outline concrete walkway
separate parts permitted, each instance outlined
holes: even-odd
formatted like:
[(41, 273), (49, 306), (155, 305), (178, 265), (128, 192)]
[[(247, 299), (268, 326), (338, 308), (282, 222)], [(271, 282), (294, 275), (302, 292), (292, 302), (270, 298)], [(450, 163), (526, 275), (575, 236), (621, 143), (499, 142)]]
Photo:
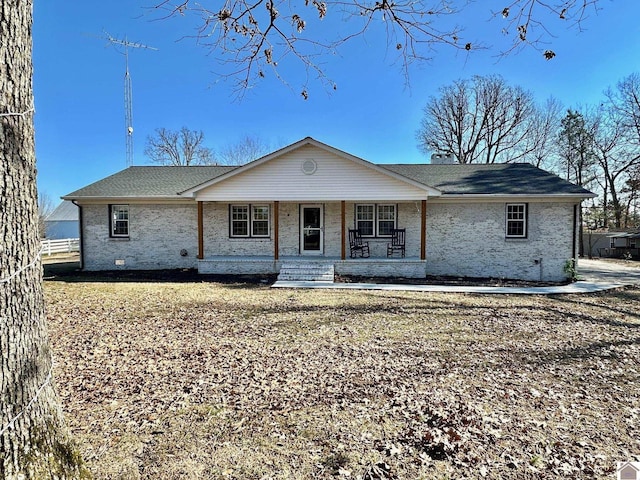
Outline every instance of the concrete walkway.
[(618, 288), (628, 285), (640, 285), (640, 264), (634, 263), (624, 263), (614, 261), (579, 259), (579, 281), (566, 285), (543, 287), (502, 287), (455, 285), (421, 285), (387, 284), (355, 283), (307, 282), (277, 281), (271, 286), (275, 288), (296, 288), (311, 289), (315, 288), (330, 289), (377, 290), (390, 291), (404, 291), (437, 292), (491, 294), (520, 294), (540, 295), (563, 294), (590, 293)]

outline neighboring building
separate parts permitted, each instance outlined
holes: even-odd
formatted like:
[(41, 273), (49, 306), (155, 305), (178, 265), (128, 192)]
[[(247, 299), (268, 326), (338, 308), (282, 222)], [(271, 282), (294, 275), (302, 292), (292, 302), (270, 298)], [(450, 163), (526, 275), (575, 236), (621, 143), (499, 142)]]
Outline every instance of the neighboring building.
[[(578, 210), (582, 199), (595, 196), (591, 192), (528, 164), (453, 165), (373, 164), (308, 137), (241, 167), (209, 166), (179, 167), (131, 167), (63, 197), (81, 206), (82, 259), (85, 270), (195, 268), (202, 273), (276, 273), (285, 262), (301, 258), (334, 263), (336, 274), (418, 277), (445, 275), (555, 281), (565, 279), (564, 264), (577, 256)], [(371, 258), (349, 258), (349, 229), (359, 229), (370, 248)], [(406, 258), (386, 258), (392, 228), (406, 229)]]
[(46, 217), (44, 221), (45, 227), (45, 238), (52, 240), (74, 238), (78, 239), (80, 234), (79, 223), (79, 212), (78, 207), (68, 200), (65, 200), (53, 210), (53, 212)]
[(632, 258), (636, 259), (640, 258), (640, 232), (636, 230), (624, 231), (619, 231), (593, 232), (586, 230), (583, 235), (583, 241), (584, 255), (591, 257), (628, 258)]

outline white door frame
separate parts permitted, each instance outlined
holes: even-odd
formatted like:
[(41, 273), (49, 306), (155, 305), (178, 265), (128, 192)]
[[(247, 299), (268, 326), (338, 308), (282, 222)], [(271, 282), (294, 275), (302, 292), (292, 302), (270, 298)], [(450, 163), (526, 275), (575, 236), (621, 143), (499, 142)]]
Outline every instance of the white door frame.
[[(324, 209), (322, 204), (301, 204), (299, 212), (300, 222), (300, 251), (301, 255), (315, 255), (320, 256), (324, 254)], [(315, 208), (319, 209), (319, 226), (317, 227), (308, 225), (304, 226), (304, 210), (308, 208)], [(319, 249), (305, 249), (305, 237), (310, 233), (314, 233), (319, 232)]]

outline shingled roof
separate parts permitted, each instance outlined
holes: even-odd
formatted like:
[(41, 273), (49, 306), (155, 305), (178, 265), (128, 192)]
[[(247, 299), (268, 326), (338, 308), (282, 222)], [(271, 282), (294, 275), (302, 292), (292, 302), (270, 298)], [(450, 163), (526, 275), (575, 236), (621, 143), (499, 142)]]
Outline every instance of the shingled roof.
[(79, 215), (78, 207), (70, 201), (62, 201), (45, 219), (46, 222), (63, 221), (78, 221)]
[(181, 198), (178, 193), (193, 187), (231, 171), (238, 167), (222, 166), (132, 166), (62, 197), (66, 199), (97, 198), (113, 197), (118, 198), (139, 198), (172, 197)]
[[(591, 192), (564, 180), (555, 175), (528, 164), (449, 164), (445, 165), (425, 164), (378, 164), (377, 166), (412, 180), (440, 190), (444, 196), (473, 195), (507, 195), (594, 196)], [(180, 193), (216, 178), (238, 167), (222, 166), (190, 166), (186, 167), (164, 166), (135, 166), (126, 169), (64, 196), (63, 199), (116, 198), (181, 198)]]
[(438, 189), (445, 195), (577, 195), (592, 196), (592, 193), (553, 174), (529, 164), (516, 163), (514, 164), (392, 164), (380, 166), (399, 174)]

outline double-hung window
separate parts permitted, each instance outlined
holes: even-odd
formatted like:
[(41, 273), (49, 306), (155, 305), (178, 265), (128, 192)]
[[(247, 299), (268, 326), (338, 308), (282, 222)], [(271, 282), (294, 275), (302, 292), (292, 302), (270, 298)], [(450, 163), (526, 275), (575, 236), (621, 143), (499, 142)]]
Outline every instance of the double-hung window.
[(356, 205), (356, 218), (355, 222), (357, 231), (359, 229), (361, 236), (374, 236), (375, 222), (375, 205)]
[(521, 203), (523, 204), (506, 204), (506, 238), (527, 238), (527, 204)]
[(129, 237), (129, 205), (110, 205), (110, 235), (113, 237)]
[(249, 205), (233, 205), (231, 208), (231, 237), (249, 237)]
[(270, 230), (270, 211), (269, 206), (263, 205), (231, 205), (230, 210), (230, 237), (268, 237)]
[(251, 236), (256, 237), (269, 237), (269, 206), (252, 206), (251, 209), (252, 218), (251, 223)]
[(355, 223), (356, 229), (360, 230), (361, 235), (367, 237), (380, 237), (391, 236), (391, 230), (396, 228), (397, 220), (396, 204), (357, 204), (356, 208)]
[(396, 226), (396, 205), (377, 205), (377, 236), (392, 236), (392, 231)]

